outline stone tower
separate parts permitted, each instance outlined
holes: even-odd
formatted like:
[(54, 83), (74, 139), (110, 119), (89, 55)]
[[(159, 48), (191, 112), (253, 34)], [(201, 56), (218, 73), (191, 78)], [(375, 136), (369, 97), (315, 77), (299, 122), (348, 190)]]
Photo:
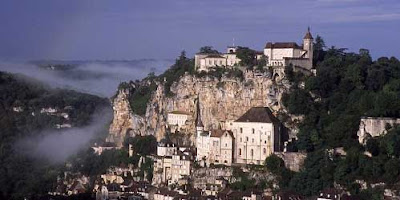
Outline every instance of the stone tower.
[(303, 39), (303, 49), (307, 51), (306, 58), (309, 58), (311, 61), (312, 64), (313, 56), (313, 39), (312, 35), (310, 31), (310, 27), (308, 27), (308, 29)]
[(200, 104), (200, 100), (198, 96), (196, 104), (197, 109), (196, 114), (196, 131), (198, 137), (202, 132), (203, 134), (204, 128), (204, 126), (201, 119), (201, 113)]

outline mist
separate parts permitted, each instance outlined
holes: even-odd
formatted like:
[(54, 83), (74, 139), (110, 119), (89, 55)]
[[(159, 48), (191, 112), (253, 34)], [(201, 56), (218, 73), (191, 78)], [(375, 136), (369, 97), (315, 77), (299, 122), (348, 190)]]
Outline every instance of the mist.
[(56, 164), (64, 162), (71, 156), (76, 154), (80, 150), (88, 148), (91, 141), (99, 136), (100, 133), (108, 130), (107, 124), (112, 120), (112, 113), (109, 107), (93, 114), (90, 124), (84, 127), (64, 129), (65, 130), (48, 130), (34, 136), (25, 137), (16, 142), (15, 147), (17, 152), (21, 153), (36, 159), (44, 159)]
[(96, 61), (74, 62), (63, 62), (63, 64), (71, 64), (74, 65), (64, 70), (56, 70), (41, 68), (36, 64), (28, 63), (4, 62), (0, 62), (0, 71), (3, 71), (20, 74), (36, 79), (52, 87), (76, 90), (81, 92), (88, 93), (104, 97), (110, 97), (115, 94), (118, 86), (121, 82), (126, 81), (141, 79), (143, 78), (152, 72), (159, 74), (166, 70), (174, 61), (168, 60), (135, 60), (133, 61)]

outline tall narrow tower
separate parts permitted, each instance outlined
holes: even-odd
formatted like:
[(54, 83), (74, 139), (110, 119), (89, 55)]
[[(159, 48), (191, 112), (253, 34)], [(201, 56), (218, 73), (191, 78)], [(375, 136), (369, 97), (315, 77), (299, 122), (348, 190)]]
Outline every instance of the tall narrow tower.
[(201, 119), (201, 115), (200, 102), (199, 96), (198, 95), (196, 105), (197, 109), (196, 116), (196, 132), (198, 137), (201, 133), (203, 133), (204, 129), (204, 126)]
[(310, 31), (310, 27), (308, 27), (308, 29), (303, 39), (303, 49), (307, 51), (306, 58), (308, 58), (311, 64), (311, 68), (312, 67), (313, 55), (313, 39), (312, 35)]

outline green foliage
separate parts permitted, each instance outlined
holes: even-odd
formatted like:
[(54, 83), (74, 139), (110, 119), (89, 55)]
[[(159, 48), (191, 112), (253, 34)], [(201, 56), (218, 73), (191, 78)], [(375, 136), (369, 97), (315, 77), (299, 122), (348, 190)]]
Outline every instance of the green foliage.
[(89, 176), (93, 176), (101, 174), (106, 172), (109, 167), (114, 166), (119, 166), (122, 164), (126, 165), (133, 162), (135, 158), (129, 159), (127, 151), (123, 150), (106, 150), (100, 155), (95, 154), (92, 149), (88, 149), (87, 151), (83, 151), (79, 153), (76, 157), (72, 158), (71, 162), (73, 163), (72, 171), (79, 172)]
[(131, 144), (133, 149), (133, 152), (142, 155), (148, 155), (155, 154), (157, 150), (157, 141), (155, 137), (151, 135), (145, 136), (139, 136), (139, 135), (132, 138), (128, 138), (125, 143), (126, 143), (126, 147), (128, 147), (128, 144)]
[(212, 48), (214, 47), (210, 46), (203, 46), (202, 48), (201, 46), (199, 53), (208, 54), (219, 54), (221, 53), (216, 50)]
[(220, 81), (223, 75), (224, 75), (229, 78), (239, 78), (241, 82), (242, 81), (244, 80), (244, 76), (242, 71), (240, 69), (236, 68), (225, 68), (219, 67), (207, 72), (204, 71), (194, 74), (198, 77), (205, 77), (207, 76), (217, 78), (218, 78)]
[[(368, 139), (365, 149), (372, 154), (372, 158), (365, 156), (363, 152), (364, 148), (358, 144), (356, 132), (357, 133), (361, 116), (382, 117), (400, 117), (400, 103), (397, 99), (400, 95), (400, 62), (395, 58), (383, 58), (373, 61), (367, 49), (361, 49), (359, 53), (346, 53), (344, 48), (338, 49), (334, 47), (325, 50), (323, 41), (320, 41), (315, 50), (320, 51), (318, 56), (314, 51), (314, 59), (318, 60), (317, 69), (317, 75), (305, 79), (305, 88), (292, 87), (292, 92), (283, 96), (283, 103), (291, 114), (305, 114), (305, 118), (299, 126), (298, 140), (296, 144), (298, 149), (309, 152), (304, 164), (304, 170), (294, 175), (289, 185), (292, 190), (299, 191), (305, 195), (314, 195), (324, 188), (332, 187), (334, 182), (343, 186), (356, 195), (362, 196), (370, 191), (361, 190), (359, 185), (354, 180), (364, 180), (370, 183), (382, 181), (389, 184), (400, 181), (398, 168), (400, 147), (400, 137), (397, 129), (391, 129), (385, 137)], [(326, 149), (330, 149), (343, 146), (347, 154), (345, 157), (336, 157), (328, 154)], [(296, 80), (292, 76), (292, 81)]]
[[(42, 159), (35, 159), (19, 153), (13, 144), (20, 138), (34, 136), (44, 129), (54, 129), (55, 124), (62, 123), (66, 120), (59, 116), (48, 115), (40, 112), (42, 108), (56, 108), (61, 112), (68, 113), (72, 126), (80, 126), (88, 124), (93, 113), (107, 105), (108, 107), (108, 101), (98, 97), (69, 90), (53, 89), (47, 88), (42, 84), (34, 80), (6, 73), (0, 72), (0, 178), (0, 197), (7, 199), (22, 199), (29, 196), (34, 197), (42, 196), (52, 189), (58, 175), (60, 175), (62, 166), (52, 165), (46, 160)], [(19, 105), (24, 110), (20, 112), (14, 112), (12, 108)]]
[(134, 82), (132, 81), (128, 83), (124, 82), (119, 85), (119, 90), (124, 89), (129, 91), (130, 95), (128, 96), (131, 108), (133, 112), (137, 114), (142, 116), (146, 114), (147, 105), (157, 87), (156, 82), (164, 83), (164, 88), (166, 96), (172, 96), (174, 95), (170, 89), (173, 83), (179, 80), (186, 72), (190, 74), (194, 74), (195, 72), (193, 59), (187, 59), (185, 51), (182, 51), (180, 56), (172, 66), (161, 75), (157, 76), (153, 73), (151, 73), (145, 78), (141, 81)]
[(236, 56), (241, 60), (239, 64), (243, 66), (247, 66), (252, 67), (256, 64), (256, 51), (251, 49), (247, 47), (238, 47), (238, 49), (236, 51)]
[(284, 162), (281, 158), (274, 154), (271, 154), (270, 156), (266, 158), (265, 163), (266, 166), (269, 171), (274, 174), (278, 174), (281, 169), (284, 168), (285, 168), (285, 166)]

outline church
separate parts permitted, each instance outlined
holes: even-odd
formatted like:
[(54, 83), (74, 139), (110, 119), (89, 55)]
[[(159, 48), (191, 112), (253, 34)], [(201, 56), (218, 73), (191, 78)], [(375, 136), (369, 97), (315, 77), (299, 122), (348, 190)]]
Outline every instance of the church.
[(283, 126), (268, 107), (255, 107), (251, 108), (244, 114), (232, 123), (230, 130), (210, 130), (206, 131), (201, 120), (201, 110), (199, 104), (199, 100), (197, 100), (196, 133), (196, 145), (197, 151), (196, 160), (207, 165), (214, 164), (221, 164), (230, 166), (234, 163), (243, 164), (262, 164), (268, 156), (275, 152), (279, 152), (283, 150), (282, 130)]

